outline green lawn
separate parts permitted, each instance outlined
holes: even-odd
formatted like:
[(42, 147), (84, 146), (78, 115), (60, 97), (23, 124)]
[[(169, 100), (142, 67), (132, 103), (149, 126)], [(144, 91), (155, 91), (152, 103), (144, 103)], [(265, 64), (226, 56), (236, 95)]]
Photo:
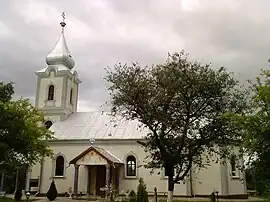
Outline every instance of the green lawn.
[[(0, 198), (0, 202), (15, 202), (15, 200), (13, 198), (1, 197)], [(35, 201), (33, 199), (29, 199), (29, 202), (31, 201)], [(26, 200), (21, 200), (21, 202), (26, 202)]]

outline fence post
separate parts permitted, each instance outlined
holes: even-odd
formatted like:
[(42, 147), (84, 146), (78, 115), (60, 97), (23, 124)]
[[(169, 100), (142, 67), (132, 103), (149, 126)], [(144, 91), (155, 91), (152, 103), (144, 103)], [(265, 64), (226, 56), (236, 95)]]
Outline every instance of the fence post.
[(158, 188), (154, 187), (154, 202), (157, 202), (157, 189)]

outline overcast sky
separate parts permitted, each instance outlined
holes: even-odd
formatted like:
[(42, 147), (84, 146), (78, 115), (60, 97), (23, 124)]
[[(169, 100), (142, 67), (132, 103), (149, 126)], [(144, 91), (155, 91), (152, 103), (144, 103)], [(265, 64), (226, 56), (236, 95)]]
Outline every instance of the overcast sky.
[(96, 0), (43, 0), (1, 0), (0, 5), (0, 81), (15, 81), (16, 97), (22, 96), (34, 100), (36, 88), (36, 77), (33, 72), (46, 67), (45, 58), (55, 44), (60, 32), (61, 11), (66, 11), (66, 20), (65, 35), (70, 50), (76, 63), (76, 68), (82, 81), (79, 94), (79, 111), (99, 110), (101, 106), (108, 98), (103, 78), (105, 74), (104, 68), (119, 62), (138, 62), (143, 65), (163, 62), (166, 58), (168, 52), (174, 52), (184, 49), (194, 58), (204, 63), (212, 63), (214, 67), (224, 66), (235, 73), (236, 77), (243, 82), (247, 79), (252, 79), (259, 74), (260, 69), (268, 68), (267, 61), (270, 55), (270, 17), (269, 12), (270, 0), (221, 0), (217, 1), (211, 0)]

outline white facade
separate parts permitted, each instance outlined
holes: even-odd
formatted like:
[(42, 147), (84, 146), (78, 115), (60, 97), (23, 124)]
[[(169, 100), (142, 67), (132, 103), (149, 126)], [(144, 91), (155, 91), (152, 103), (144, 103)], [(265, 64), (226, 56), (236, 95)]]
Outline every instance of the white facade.
[[(146, 155), (142, 147), (137, 144), (137, 140), (142, 140), (148, 131), (140, 128), (138, 121), (127, 122), (119, 121), (115, 122), (111, 122), (111, 117), (100, 112), (77, 112), (78, 90), (80, 81), (77, 73), (74, 69), (75, 63), (67, 47), (63, 29), (56, 46), (46, 59), (48, 66), (40, 71), (36, 72), (38, 79), (37, 84), (36, 103), (36, 107), (45, 113), (47, 120), (54, 124), (48, 126), (55, 134), (56, 139), (50, 142), (53, 151), (55, 155), (54, 159), (45, 158), (42, 162), (34, 166), (30, 169), (29, 178), (30, 182), (38, 182), (37, 188), (30, 185), (31, 191), (35, 190), (42, 194), (48, 191), (51, 181), (54, 180), (59, 194), (69, 192), (70, 186), (73, 192), (95, 195), (100, 195), (100, 188), (108, 184), (113, 183), (113, 188), (121, 192), (137, 188), (139, 178), (143, 178), (147, 186), (148, 192), (152, 192), (156, 186), (159, 194), (167, 192), (167, 179), (164, 175), (164, 170), (156, 171), (151, 175), (149, 170), (144, 168), (144, 159)], [(212, 162), (208, 168), (200, 171), (196, 168), (193, 168), (189, 178), (183, 183), (175, 185), (174, 195), (178, 196), (209, 196), (213, 190), (219, 191), (219, 195), (226, 196), (246, 196), (246, 187), (243, 173), (241, 172), (227, 160), (225, 163), (218, 163)], [(61, 27), (65, 26), (62, 21)]]

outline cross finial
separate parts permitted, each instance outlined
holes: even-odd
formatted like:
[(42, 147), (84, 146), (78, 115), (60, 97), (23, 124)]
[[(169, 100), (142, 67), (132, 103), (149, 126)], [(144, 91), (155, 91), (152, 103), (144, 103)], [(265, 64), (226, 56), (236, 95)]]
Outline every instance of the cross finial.
[(66, 24), (65, 21), (65, 13), (63, 11), (61, 15), (63, 19), (61, 23), (60, 24), (62, 28), (62, 33), (64, 30), (64, 28)]
[(65, 19), (65, 12), (63, 11), (61, 15), (62, 15), (63, 21), (64, 23)]

